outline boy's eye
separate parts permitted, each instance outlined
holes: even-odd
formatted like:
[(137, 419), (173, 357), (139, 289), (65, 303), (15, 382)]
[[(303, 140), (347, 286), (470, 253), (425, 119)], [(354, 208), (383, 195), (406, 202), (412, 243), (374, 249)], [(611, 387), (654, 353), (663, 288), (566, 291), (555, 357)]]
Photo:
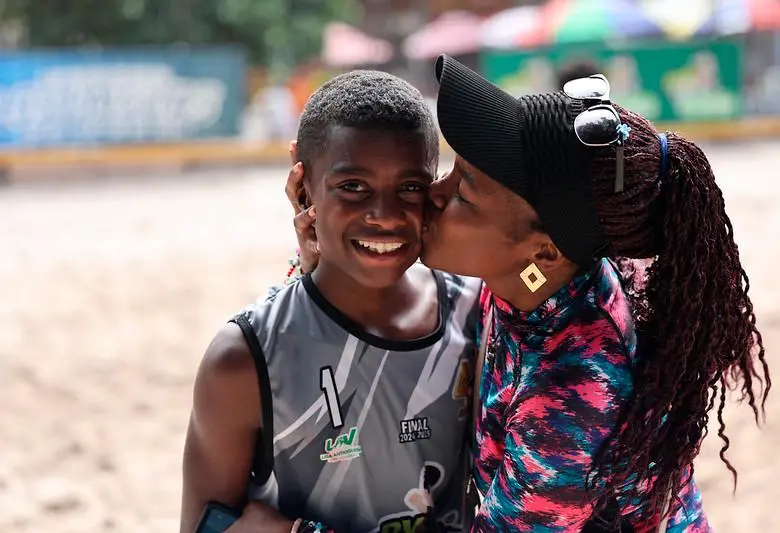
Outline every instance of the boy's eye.
[(427, 189), (427, 185), (421, 183), (415, 182), (411, 182), (406, 184), (405, 184), (403, 188), (405, 192), (425, 192)]
[(362, 184), (357, 182), (348, 182), (340, 185), (339, 188), (347, 192), (351, 192), (358, 193), (365, 192), (369, 189)]

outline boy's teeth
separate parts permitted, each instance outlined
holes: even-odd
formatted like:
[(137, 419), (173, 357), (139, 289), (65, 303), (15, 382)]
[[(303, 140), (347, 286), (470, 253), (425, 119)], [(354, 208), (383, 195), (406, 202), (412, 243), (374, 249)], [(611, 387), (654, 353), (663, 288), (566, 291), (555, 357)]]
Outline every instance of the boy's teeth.
[(395, 243), (382, 242), (366, 241), (359, 240), (357, 241), (360, 246), (369, 250), (376, 253), (387, 253), (395, 251), (402, 247), (404, 243), (397, 242)]

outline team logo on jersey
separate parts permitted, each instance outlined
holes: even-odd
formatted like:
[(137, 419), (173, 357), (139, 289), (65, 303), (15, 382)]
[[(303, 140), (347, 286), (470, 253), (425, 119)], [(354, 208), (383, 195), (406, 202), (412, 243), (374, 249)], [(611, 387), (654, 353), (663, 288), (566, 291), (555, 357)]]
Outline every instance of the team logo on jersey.
[(319, 456), (321, 460), (330, 463), (354, 459), (362, 454), (362, 447), (357, 443), (358, 431), (358, 427), (353, 427), (346, 433), (340, 435), (334, 439), (330, 438), (326, 439), (324, 447), (325, 452)]
[(401, 421), (400, 422), (399, 443), (410, 443), (418, 440), (431, 438), (431, 429), (428, 421), (428, 417), (420, 417)]

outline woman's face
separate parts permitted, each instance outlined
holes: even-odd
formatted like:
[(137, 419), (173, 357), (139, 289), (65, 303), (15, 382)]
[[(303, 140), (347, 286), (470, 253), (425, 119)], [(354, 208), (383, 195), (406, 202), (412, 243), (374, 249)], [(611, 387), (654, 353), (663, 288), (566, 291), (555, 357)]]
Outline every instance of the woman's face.
[(424, 232), (421, 259), (428, 267), (457, 274), (478, 277), (487, 280), (517, 275), (528, 262), (528, 258), (533, 256), (531, 237), (535, 232), (532, 228), (532, 222), (538, 218), (530, 205), (519, 197), (493, 180), (458, 156), (452, 170), (432, 185), (429, 193), (432, 204), (427, 217), (427, 228)]

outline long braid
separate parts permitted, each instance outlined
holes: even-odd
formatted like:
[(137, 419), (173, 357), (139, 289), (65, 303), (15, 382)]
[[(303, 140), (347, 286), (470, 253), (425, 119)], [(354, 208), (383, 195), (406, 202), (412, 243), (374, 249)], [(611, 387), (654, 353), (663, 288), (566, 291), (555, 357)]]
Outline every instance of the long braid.
[(675, 496), (692, 477), (694, 459), (707, 432), (710, 411), (717, 401), (718, 434), (723, 441), (720, 457), (732, 473), (736, 487), (737, 473), (725, 455), (729, 447), (723, 416), (727, 388), (739, 388), (759, 421), (771, 384), (763, 346), (748, 293), (749, 281), (741, 263), (722, 195), (705, 154), (696, 145), (676, 135), (668, 134), (668, 173), (663, 183), (659, 182), (660, 147), (653, 125), (640, 116), (619, 108), (623, 121), (631, 127), (625, 162), (626, 189), (619, 195), (612, 194), (615, 160), (611, 150), (601, 150), (591, 163), (592, 186), (597, 199), (600, 223), (614, 247), (632, 304), (641, 344), (634, 399), (624, 410), (620, 427), (608, 451), (598, 457), (594, 477), (605, 484), (605, 494), (639, 496), (643, 482), (652, 484), (647, 504), (655, 511), (662, 509), (670, 489)]

